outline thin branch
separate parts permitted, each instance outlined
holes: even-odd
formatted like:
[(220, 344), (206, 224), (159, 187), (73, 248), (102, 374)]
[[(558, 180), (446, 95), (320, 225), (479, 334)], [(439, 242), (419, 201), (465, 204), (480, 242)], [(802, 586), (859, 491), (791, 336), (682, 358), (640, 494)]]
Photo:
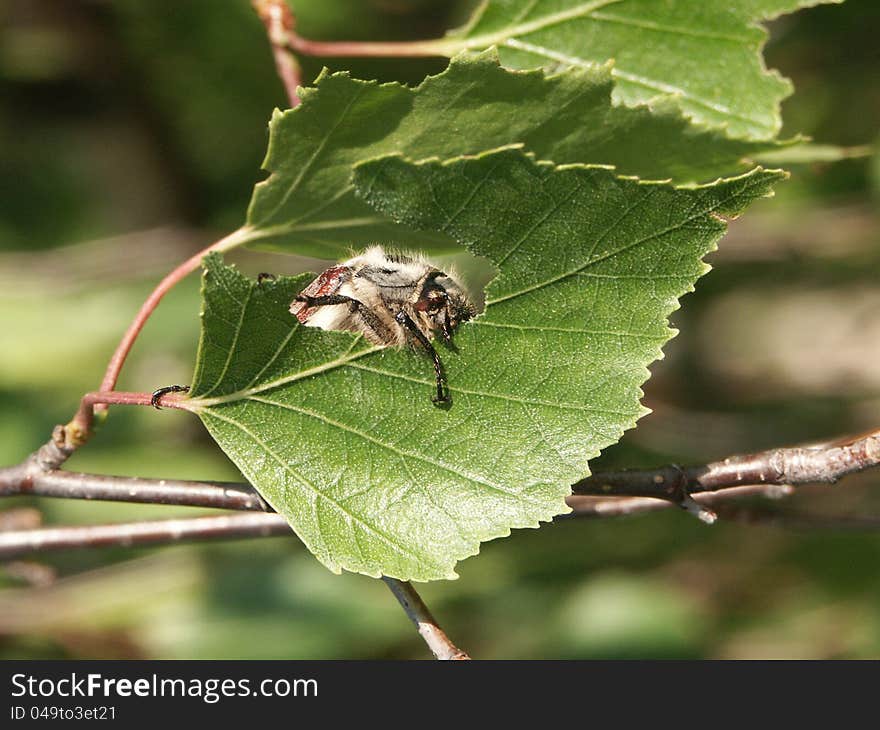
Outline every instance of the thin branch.
[[(290, 535), (289, 523), (281, 516), (267, 511), (269, 507), (249, 486), (170, 480), (156, 480), (71, 473), (57, 470), (72, 451), (61, 427), (57, 427), (52, 440), (19, 465), (0, 470), (0, 496), (28, 494), (40, 496), (170, 504), (252, 511), (258, 514), (240, 514), (94, 526), (23, 529), (0, 533), (0, 557), (8, 559), (32, 552), (88, 547), (152, 545), (194, 540)], [(576, 484), (569, 502), (575, 516), (599, 516), (630, 515), (678, 505), (696, 513), (712, 513), (707, 505), (745, 496), (779, 497), (792, 493), (791, 484), (833, 482), (845, 475), (880, 465), (880, 430), (838, 442), (808, 447), (775, 449), (690, 468), (670, 466), (657, 469), (599, 473)], [(463, 659), (468, 657), (450, 641), (410, 584), (388, 578), (384, 579), (437, 658)], [(847, 518), (837, 518), (833, 524), (865, 529), (880, 524), (876, 519), (860, 520), (857, 525)]]
[(78, 499), (185, 506), (248, 511), (272, 511), (270, 507), (254, 489), (246, 484), (228, 484), (181, 480), (151, 479), (90, 474), (57, 470), (31, 472), (26, 479), (18, 471), (3, 469), (0, 473), (0, 496), (27, 495), (69, 499)]
[(58, 470), (73, 452), (73, 448), (68, 444), (64, 426), (55, 426), (51, 439), (19, 464), (13, 466), (0, 469), (0, 496), (25, 493), (34, 479), (40, 475)]
[[(60, 464), (54, 441), (42, 449), (55, 456), (54, 460), (35, 454), (20, 465), (0, 470), (0, 496), (26, 495), (73, 499), (85, 499), (219, 508), (255, 512), (259, 514), (241, 514), (78, 527), (36, 528), (33, 520), (21, 524), (10, 522), (5, 532), (0, 531), (0, 559), (8, 560), (33, 552), (114, 546), (127, 547), (219, 539), (246, 538), (292, 535), (286, 518), (271, 512), (271, 508), (253, 488), (244, 484), (218, 484), (179, 480), (161, 480), (65, 472), (53, 467), (45, 471), (40, 464)], [(469, 659), (467, 655), (452, 644), (410, 584), (391, 579), (385, 580), (437, 659)]]
[[(776, 449), (749, 455), (734, 456), (719, 462), (685, 468), (670, 466), (652, 470), (627, 470), (615, 472), (600, 472), (574, 485), (569, 503), (576, 514), (592, 516), (620, 516), (652, 511), (681, 503), (680, 494), (684, 489), (702, 506), (711, 506), (720, 500), (750, 496), (779, 497), (789, 495), (794, 484), (832, 482), (847, 474), (880, 465), (880, 431), (873, 432), (839, 442), (817, 446)], [(28, 494), (48, 497), (121, 501), (242, 510), (266, 510), (270, 509), (250, 485), (176, 480), (161, 480), (64, 472), (57, 469), (69, 454), (59, 427), (51, 441), (20, 465), (0, 469), (0, 496)]]
[(844, 476), (880, 465), (880, 429), (831, 443), (802, 447), (778, 448), (751, 454), (733, 456), (717, 462), (684, 468), (672, 465), (657, 469), (599, 472), (573, 485), (573, 493), (577, 495), (613, 495), (631, 497), (649, 497), (679, 503), (688, 496), (749, 485), (798, 485), (812, 483), (834, 483)]
[[(20, 466), (0, 469), (0, 496), (30, 495), (52, 498), (129, 502), (253, 511), (271, 511), (270, 507), (250, 485), (241, 483), (219, 483), (88, 474), (63, 471), (26, 470)], [(674, 507), (674, 501), (644, 497), (589, 496), (573, 495), (566, 500), (577, 517), (603, 517), (626, 516)], [(782, 497), (794, 491), (790, 487), (769, 485), (725, 489), (721, 492), (699, 494), (694, 499), (707, 506), (724, 499), (751, 496)]]
[(468, 660), (471, 658), (453, 643), (439, 625), (419, 595), (410, 583), (387, 577), (382, 578), (400, 604), (434, 655), (438, 660)]
[[(79, 409), (74, 419), (80, 429), (84, 429), (87, 434), (92, 432), (95, 412), (97, 406), (122, 405), (152, 406), (152, 393), (140, 392), (110, 391), (97, 391), (86, 393), (81, 399)], [(184, 399), (174, 394), (168, 394), (162, 398), (161, 407), (182, 408), (181, 403)]]
[[(791, 494), (791, 485), (835, 481), (843, 475), (877, 466), (880, 462), (880, 430), (839, 442), (818, 446), (776, 449), (749, 455), (734, 456), (719, 462), (685, 468), (670, 466), (652, 470), (627, 470), (615, 472), (600, 472), (574, 485), (569, 504), (576, 515), (600, 517), (631, 515), (681, 505), (681, 493), (685, 490), (702, 507), (709, 507), (722, 500), (752, 496), (777, 498)], [(56, 437), (21, 464), (0, 470), (0, 496), (28, 494), (48, 497), (121, 501), (242, 510), (269, 510), (268, 506), (249, 485), (82, 474), (57, 470), (69, 454), (56, 428)]]
[(212, 539), (230, 539), (293, 535), (287, 522), (283, 516), (273, 513), (243, 514), (226, 515), (86, 526), (70, 526), (12, 531), (0, 533), (0, 559), (14, 558), (28, 553), (70, 549), (75, 548), (128, 547), (174, 543)]
[[(185, 261), (164, 277), (145, 301), (124, 334), (109, 362), (100, 388), (100, 392), (108, 392), (114, 389), (123, 365), (141, 330), (166, 293), (187, 275), (199, 267), (204, 256), (213, 251), (226, 251), (239, 245), (247, 238), (248, 228), (242, 228), (212, 244)], [(106, 403), (90, 404), (86, 402), (81, 404), (76, 414), (63, 430), (65, 439), (65, 446), (72, 450), (83, 444), (90, 437), (94, 413), (106, 409)]]
[[(571, 495), (566, 501), (572, 509), (571, 513), (557, 517), (556, 521), (576, 517), (596, 518), (623, 517), (681, 507), (674, 500), (660, 499), (653, 497), (632, 497)], [(721, 491), (698, 494), (692, 500), (706, 511), (720, 503), (750, 497), (762, 497), (770, 499), (779, 499), (789, 496), (794, 492), (794, 488), (788, 485), (755, 485), (749, 486), (725, 488)]]
[(142, 328), (163, 297), (180, 281), (199, 267), (204, 256), (213, 251), (227, 250), (236, 246), (242, 237), (242, 230), (240, 229), (193, 255), (178, 266), (163, 278), (147, 298), (123, 336), (108, 364), (100, 390), (105, 391), (113, 390), (124, 362)]
[(277, 73), (285, 89), (291, 108), (298, 106), (300, 102), (298, 91), (301, 80), (301, 71), (298, 61), (291, 51), (291, 40), (295, 35), (295, 20), (289, 7), (284, 0), (252, 0), (252, 4), (266, 29), (267, 36), (271, 46), (275, 62)]

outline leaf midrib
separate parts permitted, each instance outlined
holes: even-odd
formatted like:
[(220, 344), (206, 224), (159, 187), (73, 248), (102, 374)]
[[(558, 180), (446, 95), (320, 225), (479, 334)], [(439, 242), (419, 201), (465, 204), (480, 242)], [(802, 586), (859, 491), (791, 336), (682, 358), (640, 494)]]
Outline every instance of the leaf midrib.
[[(496, 393), (467, 389), (446, 383), (446, 388), (452, 393), (497, 399), (519, 404), (554, 408), (606, 415), (624, 416), (624, 417), (633, 415), (632, 413), (605, 409), (594, 408), (577, 404), (555, 401), (545, 401), (537, 399), (528, 399), (514, 397), (508, 394)], [(427, 386), (434, 386), (434, 381), (425, 380), (395, 372), (367, 366), (360, 364), (346, 364), (349, 367)], [(478, 323), (468, 323), (470, 327), (478, 326)]]
[(424, 454), (400, 449), (397, 445), (384, 441), (354, 427), (329, 417), (319, 412), (258, 396), (250, 396), (248, 400), (294, 412), (320, 421), (329, 426), (340, 429), (394, 453), (398, 456), (415, 459), (448, 472), (464, 480), (490, 489), (507, 497), (528, 502), (536, 506), (541, 506), (540, 502), (531, 499), (526, 495), (460, 470), (444, 462), (430, 458)]
[[(718, 102), (705, 99), (677, 86), (653, 79), (624, 71), (616, 66), (611, 70), (612, 76), (654, 91), (686, 99), (694, 104), (726, 116), (756, 125), (764, 129), (772, 131), (770, 127), (760, 119), (741, 114)], [(500, 45), (544, 57), (551, 60), (573, 66), (586, 68), (595, 65), (596, 61), (562, 53), (537, 44), (527, 42), (517, 38), (509, 38)]]
[(486, 302), (486, 308), (540, 289), (581, 273), (593, 266), (648, 242), (656, 239), (683, 228), (688, 224), (713, 213), (718, 210), (723, 210), (726, 204), (736, 196), (741, 194), (745, 191), (737, 191), (721, 201), (715, 201), (713, 205), (708, 208), (703, 208), (674, 225), (662, 229), (619, 248), (592, 259), (574, 269), (565, 272), (542, 282), (538, 282), (530, 286)]
[[(211, 407), (230, 403), (245, 399), (263, 392), (337, 368), (372, 353), (384, 348), (377, 346), (372, 346), (353, 354), (351, 352), (358, 343), (362, 341), (361, 336), (355, 336), (351, 346), (343, 355), (336, 359), (308, 369), (294, 373), (288, 376), (264, 383), (257, 386), (244, 388), (234, 392), (212, 398), (197, 396), (182, 401), (181, 405), (188, 410), (198, 412)], [(303, 325), (295, 325), (296, 329)]]
[[(458, 45), (465, 49), (484, 48), (502, 42), (511, 36), (522, 35), (539, 31), (567, 21), (586, 16), (605, 7), (622, 2), (627, 0), (596, 0), (595, 2), (583, 4), (567, 10), (547, 15), (539, 19), (512, 26), (500, 32), (491, 33), (459, 39)], [(454, 40), (456, 36), (449, 36)], [(450, 39), (442, 39), (446, 42)]]

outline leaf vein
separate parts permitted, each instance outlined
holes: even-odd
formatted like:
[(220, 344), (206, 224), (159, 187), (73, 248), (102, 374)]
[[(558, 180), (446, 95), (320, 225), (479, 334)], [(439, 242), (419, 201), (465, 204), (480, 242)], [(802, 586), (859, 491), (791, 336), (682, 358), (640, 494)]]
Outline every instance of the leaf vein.
[(466, 480), (489, 488), (505, 495), (540, 505), (540, 503), (530, 500), (527, 496), (510, 489), (457, 469), (439, 460), (432, 459), (425, 455), (403, 450), (393, 444), (386, 442), (356, 428), (330, 418), (320, 413), (286, 403), (282, 403), (258, 396), (249, 396), (249, 400), (280, 408), (302, 414), (323, 422), (328, 425), (348, 432), (377, 445), (402, 457), (412, 458), (435, 466)]
[[(321, 497), (334, 507), (341, 513), (361, 526), (365, 531), (375, 535), (402, 554), (412, 558), (429, 563), (435, 567), (441, 567), (432, 560), (401, 545), (390, 537), (347, 509), (310, 482), (270, 448), (267, 444), (242, 424), (235, 420), (218, 414), (214, 411), (206, 413), (211, 417), (216, 418), (237, 428), (257, 444), (297, 481), (311, 490), (316, 496)], [(318, 520), (319, 531), (323, 532)]]
[[(611, 415), (628, 416), (632, 413), (611, 410), (594, 408), (578, 404), (532, 399), (518, 398), (511, 395), (466, 389), (446, 384), (447, 388), (452, 392), (504, 400), (509, 402), (551, 407), (555, 408)], [(416, 383), (429, 386), (434, 385), (434, 381), (423, 380), (386, 370), (365, 366), (361, 364), (348, 364), (349, 367)]]
[(222, 383), (227, 373), (238, 345), (238, 341), (243, 327), (248, 306), (251, 300), (254, 289), (253, 284), (248, 290), (245, 300), (241, 306), (239, 318), (235, 326), (234, 334), (227, 355), (224, 365), (218, 377), (213, 386), (203, 393), (202, 397), (206, 396), (215, 391)]

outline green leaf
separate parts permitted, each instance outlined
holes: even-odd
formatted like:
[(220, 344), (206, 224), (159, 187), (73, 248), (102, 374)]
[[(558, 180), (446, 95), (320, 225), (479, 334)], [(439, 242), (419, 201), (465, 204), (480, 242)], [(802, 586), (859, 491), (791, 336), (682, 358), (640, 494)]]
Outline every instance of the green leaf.
[[(648, 179), (673, 179), (679, 182), (704, 181), (754, 167), (747, 160), (759, 152), (781, 148), (785, 143), (753, 143), (726, 139), (722, 132), (690, 124), (673, 100), (666, 99), (650, 107), (616, 107), (610, 102), (614, 85), (609, 68), (569, 69), (554, 75), (542, 71), (514, 72), (501, 68), (494, 53), (453, 59), (448, 69), (413, 89), (395, 83), (385, 84), (356, 80), (343, 73), (321, 76), (314, 88), (303, 90), (301, 107), (273, 116), (265, 168), (273, 174), (255, 187), (242, 240), (327, 258), (343, 258), (352, 247), (377, 241), (413, 241), (412, 232), (392, 223), (352, 195), (351, 170), (356, 163), (395, 152), (414, 159), (474, 154), (513, 143), (522, 143), (539, 158), (561, 163), (580, 162), (615, 165), (620, 172)], [(452, 245), (447, 236), (420, 236), (420, 247), (438, 250)]]
[(789, 81), (765, 68), (761, 52), (767, 33), (757, 22), (808, 6), (844, 0), (727, 0), (723, 2), (696, 0), (484, 0), (468, 24), (435, 44), (438, 50), (452, 56), (459, 51), (498, 47), (503, 64), (518, 68), (565, 65), (586, 66), (614, 59), (615, 99), (632, 105), (670, 94), (677, 95), (685, 112), (696, 121), (712, 125), (727, 125), (730, 136), (770, 139), (781, 130), (780, 103), (793, 90)]
[(369, 203), (416, 226), (447, 232), (495, 265), (500, 273), (488, 288), (486, 312), (457, 331), (455, 350), (441, 348), (453, 403), (445, 410), (431, 404), (432, 368), (423, 352), (376, 348), (354, 334), (300, 327), (287, 306), (310, 276), (256, 284), (213, 255), (205, 259), (203, 330), (189, 407), (248, 479), (289, 522), (307, 546), (328, 568), (417, 580), (455, 577), (454, 563), (478, 551), (480, 542), (508, 534), (511, 528), (533, 527), (565, 511), (570, 483), (588, 474), (588, 460), (630, 428), (644, 411), (639, 402), (647, 365), (661, 355), (661, 346), (671, 335), (665, 319), (707, 267), (700, 261), (726, 229), (720, 215), (735, 215), (783, 175), (759, 170), (712, 186), (685, 189), (622, 178), (605, 168), (538, 163), (516, 148), (471, 158), (414, 164), (395, 158), (365, 164), (355, 177)]

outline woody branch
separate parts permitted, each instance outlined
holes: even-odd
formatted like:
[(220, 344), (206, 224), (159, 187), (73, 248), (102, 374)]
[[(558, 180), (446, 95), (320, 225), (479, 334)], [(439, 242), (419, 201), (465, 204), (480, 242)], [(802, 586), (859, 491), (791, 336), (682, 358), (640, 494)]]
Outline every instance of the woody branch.
[[(720, 501), (754, 495), (775, 496), (788, 493), (793, 485), (835, 482), (843, 476), (880, 465), (880, 430), (827, 444), (773, 449), (686, 468), (667, 466), (651, 470), (627, 470), (597, 473), (573, 485), (569, 503), (576, 515), (599, 517), (631, 515), (676, 505), (693, 511), (691, 501), (702, 511)], [(271, 509), (250, 485), (173, 480), (160, 480), (75, 473), (58, 469), (70, 453), (59, 427), (52, 440), (19, 465), (0, 469), (0, 496), (28, 495), (73, 499), (90, 499), (266, 512)], [(92, 528), (64, 527), (10, 531), (0, 534), (0, 557), (8, 558), (30, 552), (110, 545), (129, 545), (227, 537), (254, 537), (289, 533), (287, 524), (280, 515), (225, 515), (225, 522), (209, 517), (97, 526)]]
[[(8, 559), (27, 553), (87, 547), (148, 545), (221, 538), (229, 539), (290, 535), (288, 524), (248, 485), (108, 476), (61, 471), (60, 467), (72, 452), (61, 426), (57, 428), (51, 440), (20, 464), (0, 470), (0, 496), (25, 495), (219, 508), (243, 512), (235, 514), (90, 526), (11, 529), (0, 532), (0, 558)], [(848, 474), (880, 465), (880, 429), (866, 434), (823, 445), (774, 449), (687, 468), (668, 466), (657, 469), (598, 473), (574, 485), (570, 504), (575, 515), (596, 517), (635, 514), (678, 504), (707, 521), (708, 504), (732, 498), (755, 495), (773, 496), (792, 485), (834, 482)], [(410, 584), (386, 577), (385, 581), (437, 659), (467, 659), (468, 655), (453, 644)]]
[(687, 495), (694, 495), (748, 485), (799, 485), (811, 483), (833, 483), (851, 473), (865, 470), (880, 465), (880, 429), (873, 431), (827, 443), (796, 447), (778, 448), (750, 454), (732, 456), (716, 462), (690, 467), (667, 466), (658, 469), (599, 472), (573, 485), (573, 493), (577, 495), (612, 495), (632, 497), (653, 497), (676, 501)]
[[(243, 513), (200, 517), (87, 526), (35, 528), (33, 518), (21, 525), (16, 521), (0, 522), (0, 560), (27, 553), (88, 547), (148, 545), (219, 538), (228, 539), (292, 535), (288, 523), (281, 515), (275, 514), (258, 493), (248, 485), (119, 477), (61, 471), (60, 467), (73, 451), (64, 433), (64, 428), (58, 426), (50, 441), (20, 464), (0, 470), (0, 497), (21, 495), (221, 508)], [(462, 660), (470, 657), (449, 639), (411, 584), (386, 577), (385, 582), (435, 657), (442, 660)]]

